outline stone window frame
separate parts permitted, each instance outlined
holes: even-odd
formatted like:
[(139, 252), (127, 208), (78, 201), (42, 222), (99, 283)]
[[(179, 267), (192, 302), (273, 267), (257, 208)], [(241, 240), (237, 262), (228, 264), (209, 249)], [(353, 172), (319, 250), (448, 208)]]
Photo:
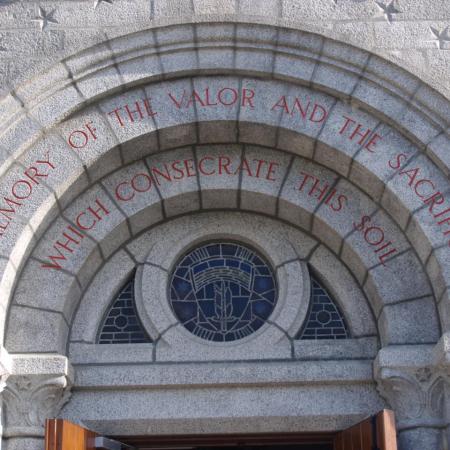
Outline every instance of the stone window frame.
[[(302, 341), (293, 339), (301, 324), (292, 328), (291, 355), (276, 353), (276, 357), (302, 359), (373, 358), (379, 346), (379, 341), (374, 330), (375, 326), (368, 309), (361, 318), (361, 302), (367, 302), (362, 291), (351, 274), (323, 244), (318, 244), (305, 233), (291, 226), (259, 214), (235, 212), (222, 212), (218, 211), (186, 216), (170, 220), (145, 232), (113, 255), (97, 274), (83, 298), (73, 322), (69, 347), (69, 355), (74, 364), (135, 362), (146, 363), (162, 361), (174, 361), (180, 358), (187, 361), (196, 360), (175, 354), (155, 330), (149, 333), (155, 343), (129, 344), (96, 344), (95, 337), (104, 315), (114, 296), (128, 279), (136, 268), (138, 272), (149, 266), (145, 253), (155, 246), (155, 241), (164, 234), (164, 224), (180, 222), (178, 226), (182, 229), (186, 228), (183, 222), (198, 217), (206, 218), (211, 215), (218, 217), (238, 215), (265, 222), (270, 222), (291, 238), (293, 235), (302, 236), (305, 246), (302, 250), (298, 244), (295, 250), (300, 258), (307, 260), (313, 270), (321, 279), (340, 280), (340, 285), (329, 291), (345, 316), (353, 337), (349, 339), (333, 341)], [(181, 247), (180, 252), (187, 246), (192, 245), (192, 239), (188, 237)], [(263, 349), (258, 354), (259, 359), (271, 359)], [(252, 353), (240, 354), (239, 359), (252, 359)], [(236, 355), (221, 355), (226, 360), (236, 360)], [(185, 330), (190, 339), (195, 337)], [(199, 239), (203, 240), (204, 236), (200, 235)], [(306, 275), (309, 281), (309, 271)], [(166, 358), (161, 356), (165, 352)], [(141, 321), (142, 316), (138, 309)], [(348, 290), (352, 292), (350, 296)]]

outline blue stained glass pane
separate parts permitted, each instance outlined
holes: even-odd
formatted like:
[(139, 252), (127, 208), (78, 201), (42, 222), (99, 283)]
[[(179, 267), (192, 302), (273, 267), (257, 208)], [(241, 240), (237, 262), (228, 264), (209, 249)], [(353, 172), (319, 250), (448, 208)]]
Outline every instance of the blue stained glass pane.
[(127, 324), (127, 320), (126, 317), (122, 316), (118, 316), (115, 321), (115, 325), (118, 327), (123, 327)]
[(189, 268), (184, 268), (180, 267), (178, 274), (181, 277), (185, 277), (187, 275), (188, 269)]
[(257, 266), (260, 266), (265, 267), (265, 265), (261, 259), (255, 255), (253, 258), (253, 264)]
[(213, 245), (207, 246), (207, 249), (210, 256), (220, 255), (221, 253), (220, 249), (220, 245), (216, 244), (218, 245)]
[(222, 266), (222, 268), (225, 264), (225, 260), (221, 260), (215, 259), (217, 260), (211, 260), (209, 263), (210, 267), (215, 267)]
[(145, 332), (139, 320), (134, 303), (134, 278), (124, 286), (112, 304), (101, 327), (97, 342), (100, 344), (133, 343), (140, 343), (153, 342)]
[(204, 263), (205, 264), (200, 264), (193, 267), (193, 269), (194, 273), (198, 273), (205, 270), (207, 267), (208, 269), (208, 264)]
[(222, 254), (225, 255), (235, 255), (236, 253), (236, 246), (232, 244), (233, 245), (226, 244), (222, 244)]
[(258, 301), (260, 302), (254, 302), (253, 309), (254, 313), (258, 315), (260, 317), (264, 317), (268, 312), (271, 308), (271, 307), (270, 303), (262, 301)]
[(187, 281), (177, 277), (177, 278), (173, 280), (172, 286), (178, 294), (179, 296), (183, 298), (189, 293), (191, 289), (191, 285)]
[(244, 338), (260, 328), (267, 320), (275, 307), (277, 299), (277, 287), (273, 268), (254, 250), (245, 245), (229, 242), (204, 244), (192, 250), (179, 260), (172, 273), (170, 284), (170, 300), (173, 312), (184, 326), (192, 333), (206, 340), (222, 342), (228, 342)]
[(296, 337), (296, 339), (344, 339), (349, 337), (349, 333), (343, 317), (336, 305), (324, 287), (320, 284), (318, 280), (311, 276), (311, 288), (310, 310), (303, 329)]
[(264, 299), (265, 297), (268, 301), (272, 302), (274, 301), (274, 297), (275, 293), (273, 291), (269, 291), (263, 294)]
[(255, 277), (255, 283), (254, 287), (260, 292), (263, 292), (267, 290), (270, 290), (272, 283), (271, 277)]
[(173, 303), (172, 305), (177, 315), (181, 320), (185, 321), (189, 320), (196, 315), (197, 311), (197, 307), (195, 303), (191, 302), (182, 302), (178, 301)]
[(239, 260), (226, 259), (226, 265), (229, 267), (234, 267), (238, 268), (240, 265), (240, 264)]
[(237, 296), (240, 295), (240, 290), (241, 290), (239, 285), (233, 284), (231, 286), (231, 291), (233, 296)]

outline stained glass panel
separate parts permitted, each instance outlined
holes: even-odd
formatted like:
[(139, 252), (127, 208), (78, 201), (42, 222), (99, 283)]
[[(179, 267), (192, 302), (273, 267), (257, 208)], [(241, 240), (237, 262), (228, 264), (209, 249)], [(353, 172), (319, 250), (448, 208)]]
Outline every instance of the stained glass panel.
[(134, 276), (133, 279), (126, 283), (112, 304), (100, 329), (98, 340), (99, 344), (136, 343), (144, 343), (152, 341), (144, 330), (141, 324), (136, 310), (134, 298)]
[(296, 339), (310, 340), (327, 339), (344, 339), (349, 337), (349, 333), (343, 317), (339, 310), (326, 290), (313, 275), (311, 278), (311, 292), (310, 307), (305, 326), (300, 332)]
[(170, 301), (174, 313), (186, 329), (197, 336), (210, 341), (223, 342), (234, 341), (252, 334), (264, 324), (274, 309), (277, 299), (277, 290), (275, 277), (270, 264), (254, 250), (244, 245), (231, 242), (219, 242), (202, 245), (184, 255), (176, 265), (170, 280)]

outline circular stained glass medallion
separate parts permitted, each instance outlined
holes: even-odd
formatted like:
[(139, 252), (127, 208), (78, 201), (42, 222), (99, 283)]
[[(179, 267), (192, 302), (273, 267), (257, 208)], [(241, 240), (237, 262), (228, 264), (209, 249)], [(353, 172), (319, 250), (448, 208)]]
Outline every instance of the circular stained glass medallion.
[(274, 273), (268, 262), (254, 250), (245, 245), (229, 242), (215, 242), (198, 246), (180, 258), (173, 271), (170, 282), (170, 302), (174, 313), (181, 323), (192, 333), (206, 340), (220, 342), (234, 341), (252, 334), (264, 324), (274, 309), (277, 299), (277, 289)]

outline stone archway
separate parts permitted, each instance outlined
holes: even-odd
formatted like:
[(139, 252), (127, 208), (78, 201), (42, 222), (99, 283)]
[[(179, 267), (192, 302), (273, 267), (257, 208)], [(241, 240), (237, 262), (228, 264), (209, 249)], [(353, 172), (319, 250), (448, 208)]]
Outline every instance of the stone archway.
[(6, 100), (12, 103), (1, 146), (13, 150), (5, 160), (2, 180), (1, 239), (3, 274), (1, 282), (5, 336), (5, 375), (6, 435), (11, 446), (39, 447), (42, 417), (36, 410), (24, 415), (31, 402), (48, 401), (45, 415), (56, 414), (66, 399), (66, 386), (74, 381), (66, 358), (69, 332), (77, 307), (96, 274), (130, 241), (151, 227), (182, 215), (218, 210), (238, 210), (263, 214), (303, 230), (320, 242), (325, 250), (346, 265), (367, 299), (382, 348), (375, 363), (375, 377), (382, 393), (397, 411), (404, 448), (414, 448), (413, 439), (433, 442), (426, 448), (439, 448), (442, 428), (446, 427), (443, 372), (445, 368), (448, 325), (448, 279), (449, 243), (448, 168), (445, 150), (449, 148), (447, 104), (442, 98), (437, 109), (431, 101), (440, 97), (416, 78), (373, 55), (315, 35), (275, 27), (250, 25), (196, 24), (155, 29), (112, 40), (64, 60), (45, 75), (23, 86)]

